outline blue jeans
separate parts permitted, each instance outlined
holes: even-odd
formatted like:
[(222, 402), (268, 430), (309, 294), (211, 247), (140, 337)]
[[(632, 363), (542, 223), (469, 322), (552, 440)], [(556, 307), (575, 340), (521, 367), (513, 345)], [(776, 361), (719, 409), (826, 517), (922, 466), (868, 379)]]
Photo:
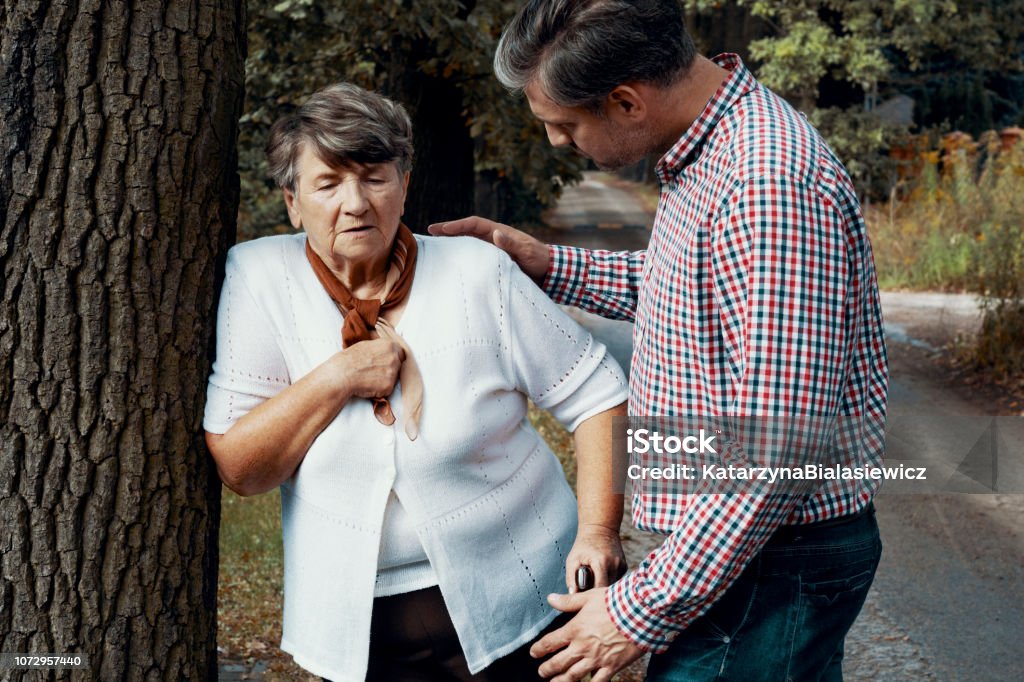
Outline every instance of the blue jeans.
[(709, 680), (842, 681), (843, 640), (863, 605), (881, 555), (881, 544), (873, 505), (859, 515), (807, 525), (780, 528), (724, 595), (673, 642), (666, 652), (652, 656), (646, 679), (653, 682), (685, 682)]

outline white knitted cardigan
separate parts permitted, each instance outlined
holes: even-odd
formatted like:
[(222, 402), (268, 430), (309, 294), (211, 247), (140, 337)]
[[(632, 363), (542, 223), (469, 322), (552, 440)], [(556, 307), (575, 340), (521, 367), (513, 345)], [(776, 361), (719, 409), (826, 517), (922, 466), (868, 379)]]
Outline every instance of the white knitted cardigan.
[[(390, 402), (399, 420), (393, 427), (378, 423), (367, 400), (352, 400), (314, 442), (294, 477), (281, 485), (285, 565), (284, 649), (305, 669), (338, 682), (364, 680), (367, 665), (370, 623), (383, 516), (390, 491), (397, 493), (432, 566), (472, 673), (533, 639), (556, 615), (544, 599), (549, 592), (564, 590), (564, 563), (576, 530), (576, 504), (558, 462), (526, 419), (528, 397), (573, 430), (583, 419), (625, 401), (627, 382), (603, 346), (562, 312), (499, 249), (470, 238), (418, 237), (419, 251), (416, 275), (405, 312), (396, 327), (414, 351), (425, 387), (420, 436), (411, 443), (401, 430), (400, 386)], [(257, 239), (230, 249), (218, 316), (217, 357), (210, 380), (204, 426), (209, 432), (224, 433), (236, 419), (341, 350), (341, 316), (313, 274), (304, 254), (304, 234)]]

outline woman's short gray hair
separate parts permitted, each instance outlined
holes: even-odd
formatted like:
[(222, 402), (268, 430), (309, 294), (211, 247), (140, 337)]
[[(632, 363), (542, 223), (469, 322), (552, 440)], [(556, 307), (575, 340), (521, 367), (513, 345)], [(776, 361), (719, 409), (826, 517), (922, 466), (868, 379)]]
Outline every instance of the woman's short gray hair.
[(535, 79), (547, 96), (560, 106), (598, 109), (608, 94), (617, 86), (632, 81), (650, 83), (663, 87), (671, 84), (688, 71), (696, 55), (694, 43), (686, 30), (679, 0), (530, 0), (506, 26), (496, 51), (494, 66), (496, 76), (507, 89), (520, 94)]
[(297, 161), (305, 144), (320, 158), (331, 167), (352, 164), (395, 162), (402, 173), (411, 170), (413, 157), (412, 126), (409, 116), (403, 106), (383, 96), (350, 83), (338, 83), (317, 91), (294, 113), (281, 118), (272, 127), (266, 150), (270, 174), (279, 187), (294, 191), (297, 179)]

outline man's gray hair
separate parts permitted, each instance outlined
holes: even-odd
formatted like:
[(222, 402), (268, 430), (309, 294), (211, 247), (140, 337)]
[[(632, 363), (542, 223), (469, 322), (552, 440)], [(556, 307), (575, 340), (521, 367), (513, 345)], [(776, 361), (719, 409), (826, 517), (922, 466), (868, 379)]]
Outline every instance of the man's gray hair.
[(353, 163), (360, 164), (394, 162), (402, 173), (411, 170), (413, 157), (412, 126), (408, 113), (401, 105), (383, 96), (350, 83), (338, 83), (317, 91), (294, 113), (281, 118), (272, 127), (266, 151), (271, 176), (279, 187), (294, 191), (297, 179), (297, 162), (305, 144), (329, 166), (338, 167)]
[(696, 55), (694, 43), (686, 30), (680, 0), (530, 0), (507, 25), (498, 45), (494, 62), (495, 73), (500, 82), (513, 93), (520, 93), (532, 82), (537, 81), (544, 93), (560, 106), (597, 110), (614, 87), (629, 82), (650, 83), (661, 87), (668, 86), (688, 71)]

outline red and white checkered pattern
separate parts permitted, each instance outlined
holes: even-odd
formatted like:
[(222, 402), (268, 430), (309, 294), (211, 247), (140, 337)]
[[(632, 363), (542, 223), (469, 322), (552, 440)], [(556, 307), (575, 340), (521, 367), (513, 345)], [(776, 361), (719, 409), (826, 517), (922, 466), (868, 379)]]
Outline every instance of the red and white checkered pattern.
[[(858, 417), (864, 425), (857, 466), (881, 461), (888, 375), (879, 299), (872, 254), (858, 200), (844, 167), (802, 115), (757, 82), (734, 54), (715, 58), (731, 74), (694, 124), (658, 164), (662, 195), (647, 251), (613, 252), (554, 246), (546, 287), (554, 299), (609, 317), (636, 321), (629, 405), (631, 416), (694, 415)], [(634, 492), (633, 520), (637, 527), (670, 534), (665, 543), (609, 591), (608, 606), (620, 629), (642, 648), (659, 652), (723, 593), (779, 525), (809, 523), (858, 512), (871, 501), (876, 481), (830, 481), (806, 497), (765, 494), (680, 495)]]

